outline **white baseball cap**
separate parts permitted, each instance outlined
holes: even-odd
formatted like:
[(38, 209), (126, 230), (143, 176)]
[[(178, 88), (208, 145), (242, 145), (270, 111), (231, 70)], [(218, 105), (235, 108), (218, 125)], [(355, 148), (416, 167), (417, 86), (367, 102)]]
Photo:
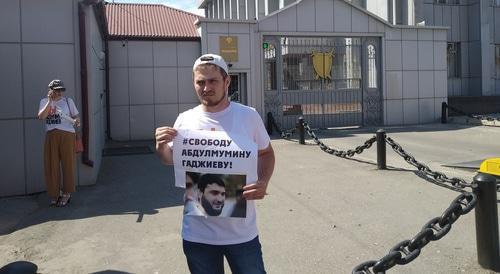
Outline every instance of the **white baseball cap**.
[(213, 64), (218, 66), (223, 69), (226, 73), (227, 74), (229, 74), (228, 67), (226, 63), (222, 57), (218, 55), (214, 54), (205, 54), (201, 56), (195, 61), (195, 62), (193, 66), (193, 72), (199, 65), (206, 64)]

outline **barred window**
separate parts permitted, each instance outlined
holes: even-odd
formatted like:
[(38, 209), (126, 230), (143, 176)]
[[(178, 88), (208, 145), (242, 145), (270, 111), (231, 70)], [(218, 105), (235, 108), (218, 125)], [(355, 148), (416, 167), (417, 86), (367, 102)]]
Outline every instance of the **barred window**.
[(460, 76), (460, 67), (461, 69), (460, 60), (460, 43), (448, 43), (447, 46), (447, 56), (448, 74), (448, 78), (459, 78)]
[(276, 50), (275, 46), (271, 43), (268, 43), (268, 48), (264, 49), (264, 90), (268, 91), (275, 90), (277, 89), (276, 70)]
[(368, 45), (367, 49), (368, 53), (368, 87), (371, 88), (377, 88), (377, 75), (376, 58), (376, 54), (375, 47), (372, 45)]

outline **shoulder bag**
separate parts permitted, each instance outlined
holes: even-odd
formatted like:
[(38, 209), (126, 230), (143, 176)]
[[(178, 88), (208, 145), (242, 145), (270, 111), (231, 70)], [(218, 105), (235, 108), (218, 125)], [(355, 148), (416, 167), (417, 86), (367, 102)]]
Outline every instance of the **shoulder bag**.
[[(84, 148), (81, 136), (81, 133), (78, 127), (74, 125), (75, 131), (75, 144), (74, 149), (75, 147), (75, 153), (80, 153), (84, 151)], [(73, 116), (70, 105), (69, 106), (68, 98), (66, 98), (66, 102), (68, 107), (69, 113), (70, 111), (70, 115), (73, 119)]]

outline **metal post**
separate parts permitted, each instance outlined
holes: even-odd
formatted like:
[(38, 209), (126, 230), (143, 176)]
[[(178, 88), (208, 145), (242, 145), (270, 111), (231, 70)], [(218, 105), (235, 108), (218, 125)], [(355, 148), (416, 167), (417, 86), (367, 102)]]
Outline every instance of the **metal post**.
[(479, 172), (474, 178), (474, 182), (479, 186), (474, 191), (478, 198), (478, 202), (475, 208), (476, 234), (478, 261), (483, 268), (490, 269), (496, 271), (500, 271), (499, 232), (496, 183), (497, 185), (497, 178), (492, 175)]
[(273, 117), (271, 112), (268, 112), (267, 115), (267, 131), (269, 135), (271, 135), (273, 131), (273, 122), (272, 124), (273, 120)]
[(376, 132), (377, 152), (377, 165), (378, 169), (386, 169), (386, 144), (385, 140), (386, 136), (386, 133), (384, 129), (380, 129)]
[(442, 102), (442, 110), (441, 119), (441, 123), (446, 124), (447, 122), (447, 104), (446, 102)]
[(305, 135), (304, 124), (304, 120), (302, 116), (298, 118), (297, 127), (299, 135), (299, 144), (305, 144)]

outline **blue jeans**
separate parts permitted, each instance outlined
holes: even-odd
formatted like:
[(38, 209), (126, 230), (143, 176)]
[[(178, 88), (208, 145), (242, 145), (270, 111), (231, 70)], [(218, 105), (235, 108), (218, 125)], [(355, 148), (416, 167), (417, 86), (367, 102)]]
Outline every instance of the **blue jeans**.
[(261, 245), (258, 236), (251, 241), (239, 244), (227, 245), (212, 245), (192, 242), (183, 240), (183, 248), (187, 261), (189, 269), (192, 274), (224, 274), (224, 262), (223, 257), (225, 256), (229, 264), (231, 270), (233, 274), (266, 274), (262, 257)]

